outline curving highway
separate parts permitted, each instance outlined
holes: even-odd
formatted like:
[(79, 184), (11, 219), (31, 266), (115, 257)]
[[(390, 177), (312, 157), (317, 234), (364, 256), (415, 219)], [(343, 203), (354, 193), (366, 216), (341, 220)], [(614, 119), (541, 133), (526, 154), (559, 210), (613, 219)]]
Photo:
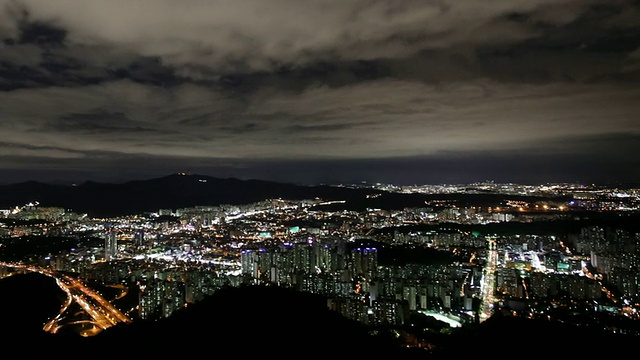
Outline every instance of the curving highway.
[(91, 336), (96, 334), (105, 329), (115, 325), (121, 322), (128, 323), (133, 321), (100, 295), (92, 289), (83, 284), (80, 280), (64, 274), (60, 274), (53, 270), (24, 264), (0, 262), (0, 266), (12, 267), (39, 273), (54, 278), (59, 287), (67, 293), (67, 301), (61, 309), (57, 316), (52, 319), (45, 324), (43, 329), (48, 332), (55, 333), (61, 329), (61, 324), (65, 318), (70, 306), (75, 302), (90, 316), (91, 320), (81, 321), (89, 324), (91, 326), (81, 332), (81, 336)]

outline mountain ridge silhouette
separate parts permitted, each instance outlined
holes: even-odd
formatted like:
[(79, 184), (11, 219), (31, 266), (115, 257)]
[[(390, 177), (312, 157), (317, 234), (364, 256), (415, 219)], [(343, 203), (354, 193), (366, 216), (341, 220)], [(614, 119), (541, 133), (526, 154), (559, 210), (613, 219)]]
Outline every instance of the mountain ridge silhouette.
[[(332, 205), (341, 209), (362, 210), (367, 208), (398, 209), (409, 207), (425, 207), (425, 201), (436, 199), (456, 201), (461, 205), (494, 206), (507, 199), (527, 201), (540, 201), (542, 197), (532, 196), (485, 193), (472, 194), (468, 193), (431, 194), (390, 192), (372, 188), (325, 185), (308, 186), (254, 179), (242, 180), (235, 178), (218, 178), (204, 175), (176, 173), (162, 177), (144, 180), (134, 180), (122, 183), (104, 183), (88, 181), (76, 186), (67, 186), (56, 184), (48, 184), (32, 181), (7, 185), (0, 185), (0, 208), (12, 208), (35, 202), (44, 207), (58, 207), (81, 214), (85, 213), (92, 217), (111, 217), (156, 212), (161, 209), (175, 209), (199, 206), (244, 205), (271, 199), (300, 200), (317, 198), (326, 201), (341, 200), (344, 204)], [(553, 201), (569, 201), (570, 196), (544, 198)]]

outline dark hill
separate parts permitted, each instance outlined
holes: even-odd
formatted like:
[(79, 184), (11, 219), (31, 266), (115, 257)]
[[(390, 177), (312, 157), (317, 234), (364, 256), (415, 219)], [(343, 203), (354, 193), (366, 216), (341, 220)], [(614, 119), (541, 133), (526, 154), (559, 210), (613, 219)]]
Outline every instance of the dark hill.
[(61, 309), (67, 295), (58, 287), (54, 279), (37, 273), (26, 273), (13, 275), (0, 279), (0, 337), (2, 341), (2, 349), (4, 354), (12, 354), (18, 358), (31, 358), (34, 349), (29, 346), (22, 346), (27, 338), (33, 344), (45, 347), (56, 342), (55, 336), (44, 331), (43, 327), (46, 322), (56, 316)]
[(599, 329), (573, 325), (560, 322), (495, 315), (487, 320), (477, 325), (468, 327), (454, 333), (448, 337), (438, 350), (429, 356), (429, 360), (462, 359), (583, 359), (604, 359), (609, 358), (614, 354), (633, 354), (638, 337), (628, 335), (616, 334)]
[(87, 182), (77, 186), (52, 185), (32, 182), (0, 186), (0, 207), (9, 208), (35, 202), (47, 207), (61, 207), (79, 213), (86, 213), (90, 216), (101, 217), (108, 217), (157, 211), (161, 209), (173, 209), (197, 206), (214, 206), (224, 204), (248, 204), (268, 199), (280, 198), (287, 199), (311, 199), (318, 197), (326, 200), (363, 198), (375, 190), (359, 190), (327, 186), (306, 186), (258, 180), (222, 179), (208, 176), (175, 174), (155, 179), (132, 181), (120, 184)]
[(136, 356), (185, 356), (190, 354), (207, 353), (233, 354), (241, 358), (260, 356), (283, 359), (326, 358), (353, 356), (401, 355), (403, 350), (394, 344), (383, 342), (369, 335), (365, 327), (328, 309), (325, 300), (318, 296), (275, 287), (247, 286), (235, 288), (222, 289), (205, 299), (173, 314), (171, 317), (151, 322), (143, 321), (111, 328), (90, 339), (87, 343), (90, 348), (99, 347), (103, 344), (120, 343), (129, 339), (137, 339), (126, 354)]

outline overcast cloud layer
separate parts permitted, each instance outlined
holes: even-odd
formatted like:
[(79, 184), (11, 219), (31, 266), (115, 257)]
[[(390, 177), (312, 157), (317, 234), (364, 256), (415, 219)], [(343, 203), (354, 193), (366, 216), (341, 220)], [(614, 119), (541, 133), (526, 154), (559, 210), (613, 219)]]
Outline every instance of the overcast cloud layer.
[(64, 0), (0, 1), (0, 184), (28, 180), (82, 180), (123, 181), (188, 171), (222, 177), (255, 178), (300, 183), (375, 181), (402, 183), (472, 182), (492, 179), (500, 182), (594, 181), (640, 182), (640, 33), (640, 3), (628, 0), (550, 0), (472, 1), (464, 0), (324, 1), (274, 0), (200, 1), (137, 0), (121, 1)]

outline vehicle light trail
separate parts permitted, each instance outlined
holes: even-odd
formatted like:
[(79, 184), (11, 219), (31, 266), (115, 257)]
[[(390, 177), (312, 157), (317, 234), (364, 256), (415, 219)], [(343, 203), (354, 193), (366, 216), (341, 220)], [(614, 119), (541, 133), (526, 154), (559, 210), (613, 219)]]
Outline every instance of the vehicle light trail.
[(36, 272), (54, 278), (59, 287), (67, 294), (67, 301), (57, 316), (46, 323), (43, 328), (47, 332), (55, 333), (62, 327), (58, 324), (63, 320), (64, 314), (73, 302), (77, 303), (92, 319), (91, 323), (95, 326), (93, 331), (84, 331), (83, 335), (87, 336), (92, 335), (121, 322), (128, 323), (133, 322), (130, 318), (116, 308), (99, 294), (86, 286), (78, 279), (65, 275), (58, 274), (52, 270), (29, 265), (0, 262), (1, 266), (24, 269), (29, 271)]

